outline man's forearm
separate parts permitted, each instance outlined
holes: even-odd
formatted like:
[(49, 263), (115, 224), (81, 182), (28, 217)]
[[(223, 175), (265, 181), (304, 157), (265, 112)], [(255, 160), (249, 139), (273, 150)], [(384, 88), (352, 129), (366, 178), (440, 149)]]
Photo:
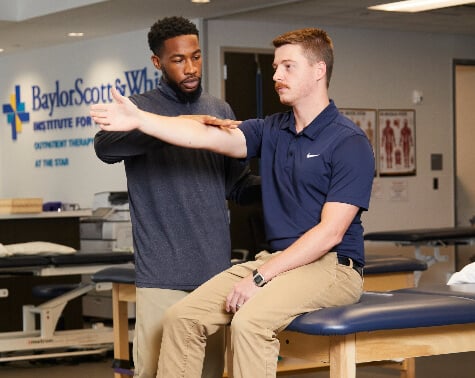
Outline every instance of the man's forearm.
[[(198, 149), (205, 149), (228, 156), (241, 158), (246, 156), (246, 146), (244, 136), (239, 129), (231, 129), (224, 127), (214, 126), (210, 126), (191, 118), (181, 117), (168, 117), (142, 111), (139, 111), (139, 130), (171, 144), (187, 148)], [(215, 121), (219, 124), (219, 120)]]
[[(104, 131), (129, 131), (137, 129), (146, 134), (171, 144), (188, 148), (205, 149), (233, 157), (245, 158), (247, 149), (244, 134), (238, 129), (225, 127), (231, 122), (227, 120), (220, 120), (214, 117), (202, 116), (203, 120), (199, 122), (194, 119), (183, 117), (167, 117), (146, 112), (139, 109), (127, 98), (120, 95), (116, 89), (112, 87), (112, 93), (115, 103), (92, 105), (90, 114), (94, 120)], [(205, 121), (211, 126), (205, 125)]]
[(358, 207), (346, 203), (328, 202), (323, 207), (321, 222), (306, 232), (281, 253), (266, 262), (259, 270), (262, 275), (268, 280), (283, 272), (305, 265), (317, 260), (330, 251), (336, 246), (341, 243), (345, 233), (358, 211)]
[(162, 144), (162, 142), (137, 130), (129, 132), (108, 132), (101, 130), (95, 135), (94, 142), (94, 146), (96, 154), (101, 160), (107, 163), (115, 163), (121, 161), (125, 158), (140, 155), (145, 153), (152, 148), (157, 148), (157, 145)]

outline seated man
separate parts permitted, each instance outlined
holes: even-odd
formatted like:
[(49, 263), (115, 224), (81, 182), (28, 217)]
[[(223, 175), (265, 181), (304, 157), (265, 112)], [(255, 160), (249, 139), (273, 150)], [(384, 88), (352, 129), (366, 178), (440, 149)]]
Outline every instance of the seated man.
[(374, 172), (374, 157), (370, 144), (363, 131), (340, 113), (327, 93), (333, 65), (333, 44), (326, 32), (315, 27), (287, 32), (275, 39), (274, 76), (275, 88), (282, 103), (292, 106), (292, 110), (265, 118), (245, 121), (236, 127), (232, 121), (203, 116), (201, 122), (191, 119), (185, 121), (143, 112), (113, 90), (116, 104), (92, 105), (91, 115), (104, 130), (121, 131), (136, 129), (172, 144), (190, 148), (201, 148), (243, 159), (261, 158), (262, 193), (265, 224), (270, 250), (257, 255), (256, 260), (236, 265), (212, 278), (166, 312), (158, 377), (201, 377), (206, 339), (223, 325), (231, 323), (234, 376), (239, 377), (275, 377), (280, 346), (276, 335), (300, 314), (326, 307), (350, 304), (358, 301), (363, 291), (362, 269), (364, 264), (364, 248), (361, 212), (368, 209)]

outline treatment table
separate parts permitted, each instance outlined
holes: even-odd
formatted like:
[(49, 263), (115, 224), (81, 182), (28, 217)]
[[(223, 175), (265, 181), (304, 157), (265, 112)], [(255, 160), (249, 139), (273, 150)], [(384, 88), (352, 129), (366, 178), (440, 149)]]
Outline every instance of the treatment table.
[(475, 290), (473, 285), (468, 290), (446, 289), (440, 287), (435, 290), (417, 288), (384, 292), (365, 292), (359, 303), (351, 305), (324, 309), (303, 315), (294, 320), (279, 336), (281, 343), (281, 353), (287, 356), (296, 356), (312, 361), (320, 366), (330, 366), (330, 378), (356, 378), (356, 364), (462, 352), (475, 351)]
[[(474, 243), (475, 239), (475, 227), (466, 226), (468, 227), (454, 227), (434, 228), (416, 229), (392, 231), (381, 231), (368, 233), (364, 235), (364, 240), (374, 242), (390, 242), (400, 246), (414, 246), (415, 250), (414, 252), (416, 258), (427, 263), (429, 267), (436, 262), (440, 262), (447, 261), (447, 256), (440, 255), (440, 247), (454, 246), (459, 245), (470, 245)], [(424, 255), (420, 249), (424, 246), (433, 248), (433, 256)], [(455, 264), (457, 267), (457, 258)]]
[[(97, 288), (95, 283), (80, 283), (76, 284), (66, 284), (43, 285), (32, 288), (49, 299), (37, 306), (31, 305), (25, 305), (21, 308), (22, 316), (22, 331), (0, 332), (0, 362), (80, 355), (101, 353), (113, 344), (113, 330), (100, 324), (96, 324), (91, 328), (85, 328), (70, 330), (57, 330), (58, 321), (66, 305), (71, 301)], [(26, 256), (22, 255), (0, 258), (0, 275), (22, 280), (27, 276), (39, 276), (43, 277), (81, 275), (90, 275), (100, 270), (107, 268), (120, 266), (125, 267), (132, 267), (133, 253), (117, 252), (93, 253), (78, 252), (73, 254), (57, 255), (40, 255)], [(11, 289), (0, 288), (0, 303), (6, 297), (15, 295), (14, 285)], [(39, 317), (39, 328), (36, 326)]]
[[(130, 268), (111, 267), (100, 271), (92, 275), (92, 280), (98, 284), (108, 285), (112, 283), (113, 318), (114, 338), (114, 369), (116, 378), (125, 377), (132, 375), (130, 370), (129, 343), (128, 302), (135, 302), (135, 270)], [(405, 288), (414, 287), (414, 272), (427, 269), (426, 263), (413, 258), (398, 256), (367, 255), (366, 259), (364, 283), (365, 290), (375, 290), (382, 291)], [(287, 355), (282, 352), (283, 357), (278, 369), (279, 372), (287, 372), (307, 370), (322, 366), (313, 360), (309, 361), (301, 356)], [(414, 375), (414, 362), (409, 359), (395, 365), (398, 369), (409, 377)], [(227, 375), (231, 378), (232, 372), (228, 371)], [(288, 357), (296, 357), (298, 360), (292, 359)]]

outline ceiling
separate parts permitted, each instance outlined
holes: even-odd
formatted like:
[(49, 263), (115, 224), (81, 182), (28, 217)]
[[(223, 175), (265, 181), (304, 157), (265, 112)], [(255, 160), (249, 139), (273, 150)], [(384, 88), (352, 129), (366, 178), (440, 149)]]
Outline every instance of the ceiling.
[(166, 16), (179, 15), (191, 18), (277, 22), (310, 25), (321, 27), (329, 26), (456, 34), (475, 35), (475, 2), (469, 5), (461, 6), (414, 14), (410, 14), (370, 11), (366, 8), (371, 5), (379, 4), (386, 1), (354, 0), (213, 0), (207, 4), (193, 4), (188, 0), (4, 0), (0, 0), (0, 49), (4, 49), (3, 56), (31, 49), (78, 41), (66, 35), (70, 32), (85, 32), (83, 39), (89, 39), (149, 28), (158, 19)]

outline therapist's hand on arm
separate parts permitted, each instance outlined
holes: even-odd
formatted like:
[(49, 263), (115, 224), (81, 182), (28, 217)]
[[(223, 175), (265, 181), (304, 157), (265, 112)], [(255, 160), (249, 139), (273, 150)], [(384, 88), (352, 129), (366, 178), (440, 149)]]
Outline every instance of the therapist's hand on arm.
[(144, 133), (174, 145), (196, 149), (205, 149), (232, 157), (243, 158), (248, 154), (244, 134), (237, 128), (232, 127), (238, 121), (224, 120), (209, 116), (168, 117), (142, 111), (127, 98), (122, 95), (113, 87), (111, 93), (115, 102), (108, 104), (97, 104), (91, 106), (90, 114), (93, 120), (105, 131), (129, 131), (137, 129)]
[(224, 127), (232, 129), (236, 128), (243, 122), (238, 120), (228, 119), (223, 119), (208, 115), (180, 115), (179, 118), (185, 118), (194, 120), (201, 123), (209, 126)]

